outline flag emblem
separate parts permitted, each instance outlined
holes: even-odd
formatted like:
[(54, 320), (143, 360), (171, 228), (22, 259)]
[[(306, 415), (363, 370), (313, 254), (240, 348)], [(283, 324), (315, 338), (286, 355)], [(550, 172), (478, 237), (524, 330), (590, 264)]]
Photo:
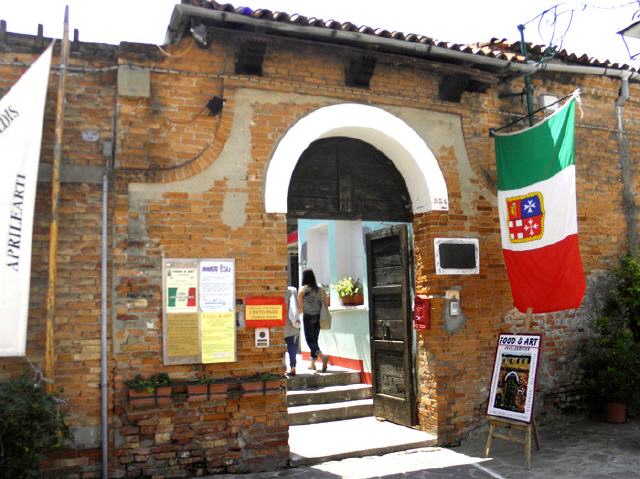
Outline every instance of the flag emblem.
[(510, 243), (521, 243), (533, 241), (541, 239), (544, 233), (544, 217), (545, 215), (543, 197), (541, 192), (533, 192), (524, 195), (506, 198), (508, 218), (507, 218)]

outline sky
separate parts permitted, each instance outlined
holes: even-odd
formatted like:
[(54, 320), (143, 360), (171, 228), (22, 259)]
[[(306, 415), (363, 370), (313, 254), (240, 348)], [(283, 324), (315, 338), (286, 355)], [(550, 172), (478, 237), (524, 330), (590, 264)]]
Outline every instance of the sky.
[[(563, 2), (549, 0), (236, 0), (233, 6), (247, 6), (253, 9), (263, 8), (325, 19), (330, 19), (394, 31), (423, 34), (439, 40), (458, 43), (470, 43), (489, 40), (493, 37), (519, 41), (518, 24), (525, 24), (525, 41), (537, 44), (561, 43), (570, 52), (632, 65), (639, 69), (640, 61), (632, 61), (618, 31), (640, 19), (640, 0), (588, 0)], [(7, 30), (12, 32), (36, 34), (38, 24), (44, 24), (44, 36), (61, 38), (65, 4), (70, 7), (70, 36), (74, 29), (79, 29), (80, 40), (115, 44), (124, 41), (163, 44), (173, 7), (180, 0), (0, 0), (0, 19), (7, 21)], [(555, 11), (564, 12), (557, 16), (554, 29), (551, 12), (540, 20), (534, 18), (555, 5), (559, 5)], [(640, 40), (633, 39), (629, 42), (632, 53), (640, 53)]]

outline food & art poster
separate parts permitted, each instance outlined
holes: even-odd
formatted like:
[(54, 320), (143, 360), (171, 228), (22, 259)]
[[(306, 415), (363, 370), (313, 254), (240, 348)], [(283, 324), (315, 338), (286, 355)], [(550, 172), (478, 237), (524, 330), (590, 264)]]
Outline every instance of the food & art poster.
[(166, 272), (165, 281), (166, 292), (165, 296), (166, 300), (166, 309), (168, 313), (189, 312), (197, 312), (198, 305), (197, 296), (198, 274), (197, 268), (167, 268)]
[(497, 348), (492, 377), (489, 402), (487, 411), (488, 415), (530, 423), (532, 419), (537, 370), (541, 339), (541, 335), (521, 334), (499, 334)]

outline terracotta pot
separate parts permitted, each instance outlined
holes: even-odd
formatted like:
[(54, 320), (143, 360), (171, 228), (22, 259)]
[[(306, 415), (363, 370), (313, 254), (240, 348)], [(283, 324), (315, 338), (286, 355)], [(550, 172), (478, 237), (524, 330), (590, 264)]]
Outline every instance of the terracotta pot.
[(161, 386), (156, 388), (156, 393), (158, 404), (166, 404), (170, 402), (171, 400), (172, 386)]
[(264, 382), (261, 380), (256, 380), (254, 381), (241, 383), (242, 385), (242, 395), (247, 397), (260, 396), (264, 395)]
[(610, 423), (621, 424), (625, 422), (626, 418), (626, 404), (617, 402), (610, 402), (605, 405), (606, 409), (606, 421)]
[(362, 293), (350, 296), (345, 296), (340, 298), (343, 305), (346, 306), (351, 306), (362, 305), (364, 302), (364, 297)]
[(129, 389), (128, 392), (129, 403), (135, 407), (147, 407), (155, 405), (155, 400), (154, 393), (145, 391), (147, 390), (137, 391), (133, 389)]
[(269, 380), (264, 381), (264, 384), (265, 394), (276, 394), (280, 392), (281, 379), (271, 379)]
[(188, 397), (189, 402), (196, 402), (203, 401), (207, 400), (208, 390), (208, 384), (187, 384), (187, 390), (189, 398)]
[(209, 400), (218, 399), (223, 399), (227, 397), (227, 395), (229, 384), (225, 383), (210, 383), (209, 386)]

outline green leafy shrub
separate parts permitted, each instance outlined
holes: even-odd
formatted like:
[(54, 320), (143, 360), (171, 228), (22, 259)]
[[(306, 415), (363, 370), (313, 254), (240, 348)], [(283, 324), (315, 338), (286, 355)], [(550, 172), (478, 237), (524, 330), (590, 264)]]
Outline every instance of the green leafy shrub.
[(596, 404), (602, 404), (608, 402), (620, 402), (628, 404), (640, 386), (640, 345), (634, 340), (632, 332), (623, 322), (611, 319), (607, 316), (597, 319), (596, 326), (597, 334), (584, 349), (582, 365), (585, 370), (585, 388), (590, 399)]
[(614, 271), (615, 287), (610, 293), (603, 317), (596, 320), (595, 327), (595, 334), (583, 348), (581, 364), (584, 370), (584, 384), (587, 395), (593, 405), (600, 405), (607, 402), (621, 402), (631, 405), (633, 409), (637, 409), (638, 396), (636, 392), (640, 389), (640, 261), (636, 255), (627, 255), (621, 259), (619, 267)]
[(64, 440), (71, 438), (69, 430), (64, 420), (64, 415), (59, 409), (54, 397), (44, 392), (40, 386), (36, 384), (25, 375), (0, 384), (0, 475), (4, 477), (25, 478), (40, 477), (39, 464), (50, 452), (62, 446)]

